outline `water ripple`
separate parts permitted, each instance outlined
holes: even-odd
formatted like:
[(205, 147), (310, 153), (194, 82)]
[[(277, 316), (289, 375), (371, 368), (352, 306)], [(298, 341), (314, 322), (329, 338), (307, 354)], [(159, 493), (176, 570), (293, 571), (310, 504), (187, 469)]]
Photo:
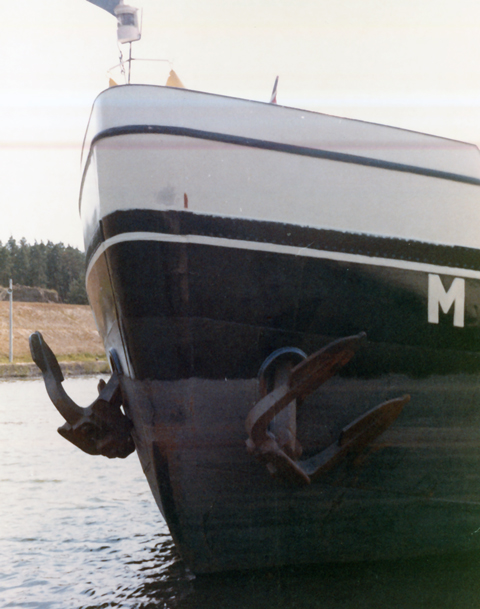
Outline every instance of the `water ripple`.
[[(135, 454), (125, 460), (112, 461), (84, 455), (55, 432), (61, 421), (48, 399), (40, 381), (22, 381), (14, 383), (0, 383), (0, 460), (2, 471), (0, 483), (0, 608), (43, 609), (99, 609), (109, 607), (128, 609), (331, 609), (416, 609), (420, 607), (442, 609), (473, 609), (480, 605), (480, 555), (476, 554), (400, 562), (278, 569), (200, 577), (194, 578), (177, 555), (169, 532), (155, 505)], [(96, 379), (78, 379), (70, 382), (79, 402), (88, 403), (96, 388)]]

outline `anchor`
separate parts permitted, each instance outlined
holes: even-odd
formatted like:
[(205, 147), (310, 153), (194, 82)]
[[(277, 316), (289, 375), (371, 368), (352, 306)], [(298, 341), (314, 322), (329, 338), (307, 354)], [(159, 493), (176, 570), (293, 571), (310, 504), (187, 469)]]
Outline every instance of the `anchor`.
[[(246, 430), (249, 436), (246, 442), (248, 452), (264, 463), (271, 475), (301, 485), (309, 484), (319, 478), (353, 453), (358, 453), (392, 425), (411, 398), (407, 395), (384, 402), (368, 411), (343, 428), (337, 441), (324, 450), (308, 459), (299, 460), (302, 450), (295, 436), (296, 418), (296, 406), (338, 372), (354, 355), (364, 341), (367, 334), (361, 333), (357, 335), (336, 340), (307, 358), (304, 353), (297, 365), (292, 363), (302, 352), (297, 349), (282, 349), (270, 356), (262, 367), (261, 386), (264, 394), (247, 415)], [(284, 366), (278, 366), (272, 383), (265, 378), (268, 367), (284, 358)]]
[(102, 379), (98, 386), (99, 396), (89, 407), (83, 408), (77, 405), (68, 395), (61, 384), (64, 380), (62, 371), (54, 354), (42, 336), (40, 332), (34, 332), (29, 339), (30, 349), (33, 360), (42, 372), (48, 395), (59, 412), (66, 421), (64, 425), (58, 428), (60, 435), (88, 454), (105, 456), (109, 458), (125, 458), (136, 449), (131, 434), (133, 423), (121, 412), (122, 398), (119, 378), (121, 373), (115, 370), (106, 384)]

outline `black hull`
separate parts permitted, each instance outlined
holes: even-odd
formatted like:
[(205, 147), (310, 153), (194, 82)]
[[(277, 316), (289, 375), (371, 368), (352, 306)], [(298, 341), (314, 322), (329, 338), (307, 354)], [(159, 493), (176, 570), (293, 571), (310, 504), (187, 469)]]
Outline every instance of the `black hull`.
[[(234, 244), (242, 235), (225, 234), (224, 219), (208, 219), (212, 244), (155, 241), (155, 235), (182, 236), (180, 218), (191, 216), (183, 213), (148, 213), (150, 233), (144, 232), (144, 213), (129, 212), (127, 222), (134, 237), (141, 232), (142, 237), (110, 245), (106, 254), (116, 309), (121, 320), (123, 337), (131, 357), (134, 377), (164, 380), (197, 376), (204, 378), (250, 378), (256, 376), (264, 359), (276, 348), (295, 345), (310, 354), (334, 338), (367, 332), (369, 347), (355, 358), (355, 374), (360, 377), (391, 373), (419, 376), (460, 372), (475, 373), (480, 369), (480, 325), (478, 294), (480, 279), (467, 278), (465, 287), (463, 327), (454, 325), (454, 306), (435, 323), (428, 320), (429, 276), (440, 268), (444, 271), (442, 284), (447, 292), (456, 273), (468, 270), (476, 275), (478, 253), (474, 250), (373, 238), (337, 234), (337, 244), (362, 260), (358, 262), (309, 257), (300, 250), (294, 254), (218, 245), (214, 240), (227, 237)], [(297, 247), (314, 251), (324, 246), (325, 232), (295, 227), (300, 237), (289, 241)], [(256, 223), (250, 237), (253, 247), (269, 239), (276, 223)], [(102, 221), (105, 240), (120, 234), (114, 228), (120, 212)], [(375, 265), (363, 254), (381, 251)], [(421, 262), (425, 269), (409, 268), (408, 261)], [(195, 215), (193, 220), (198, 235), (201, 228), (201, 219)], [(93, 287), (90, 291), (92, 302), (97, 299)], [(382, 260), (393, 262), (393, 266), (382, 266)], [(282, 226), (284, 234), (294, 228)], [(156, 230), (155, 218), (163, 231)], [(391, 259), (396, 248), (398, 259)], [(189, 329), (194, 322), (195, 332)]]
[[(479, 548), (477, 530), (480, 517), (480, 477), (477, 465), (480, 454), (479, 344), (477, 253), (473, 250), (345, 235), (262, 222), (251, 226), (174, 212), (151, 213), (130, 212), (105, 218), (91, 251), (87, 289), (107, 349), (117, 349), (124, 368), (123, 388), (129, 415), (134, 423), (137, 450), (154, 495), (188, 564), (198, 572), (294, 563), (389, 558)], [(408, 392), (412, 398), (396, 422), (371, 445), (348, 458), (313, 485), (301, 489), (271, 478), (265, 467), (246, 453), (245, 419), (259, 397), (257, 374), (265, 358), (281, 347), (297, 347), (310, 355), (335, 339), (366, 331), (367, 343), (339, 373), (305, 401), (298, 413), (298, 436), (307, 457), (334, 443), (343, 427), (378, 404)], [(437, 323), (431, 319), (429, 276), (438, 276), (445, 291), (466, 268), (463, 300), (452, 301), (445, 315), (440, 309)], [(183, 239), (193, 232), (205, 241)], [(282, 248), (307, 248), (294, 253)], [(248, 247), (235, 245), (248, 238)], [(460, 321), (456, 307), (464, 307)], [(265, 248), (262, 243), (281, 247)]]
[[(475, 532), (480, 514), (479, 494), (480, 482), (476, 466), (479, 456), (478, 415), (472, 417), (478, 389), (469, 377), (410, 381), (394, 376), (380, 384), (375, 381), (337, 381), (304, 404), (298, 418), (298, 435), (307, 453), (317, 452), (334, 441), (342, 425), (386, 395), (410, 390), (414, 406), (403, 413), (397, 424), (366, 450), (340, 465), (311, 486), (300, 488), (270, 478), (265, 467), (251, 458), (245, 450), (244, 421), (256, 396), (256, 381), (139, 381), (125, 379), (124, 390), (128, 398), (130, 416), (134, 419), (137, 450), (149, 483), (183, 557), (195, 573), (286, 564), (387, 559), (480, 548)], [(462, 396), (462, 414), (453, 416), (446, 405)], [(430, 412), (432, 403), (440, 407), (433, 417)], [(153, 414), (152, 404), (162, 404)]]

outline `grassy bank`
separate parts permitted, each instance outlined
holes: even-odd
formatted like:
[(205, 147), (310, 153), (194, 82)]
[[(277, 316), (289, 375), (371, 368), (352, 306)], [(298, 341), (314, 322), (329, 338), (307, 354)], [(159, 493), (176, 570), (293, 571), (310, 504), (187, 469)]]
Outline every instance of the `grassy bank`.
[(23, 302), (13, 303), (13, 366), (9, 362), (9, 302), (0, 302), (0, 377), (5, 376), (8, 371), (16, 376), (30, 376), (29, 369), (35, 368), (30, 355), (28, 339), (33, 332), (40, 331), (60, 362), (64, 362), (66, 371), (84, 370), (95, 373), (101, 368), (107, 368), (103, 344), (99, 336), (89, 305), (71, 305), (51, 303), (27, 303)]

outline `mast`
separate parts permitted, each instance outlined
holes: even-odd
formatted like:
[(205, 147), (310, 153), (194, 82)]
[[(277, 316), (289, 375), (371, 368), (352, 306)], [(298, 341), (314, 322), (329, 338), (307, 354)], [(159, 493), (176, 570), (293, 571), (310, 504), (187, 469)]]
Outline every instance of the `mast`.
[[(130, 85), (132, 55), (132, 43), (141, 39), (141, 31), (139, 26), (138, 13), (138, 9), (132, 6), (125, 5), (122, 0), (86, 0), (102, 8), (113, 15), (117, 18), (117, 39), (119, 44), (129, 44), (128, 73), (127, 81)], [(122, 61), (122, 53), (121, 55), (121, 63)]]

